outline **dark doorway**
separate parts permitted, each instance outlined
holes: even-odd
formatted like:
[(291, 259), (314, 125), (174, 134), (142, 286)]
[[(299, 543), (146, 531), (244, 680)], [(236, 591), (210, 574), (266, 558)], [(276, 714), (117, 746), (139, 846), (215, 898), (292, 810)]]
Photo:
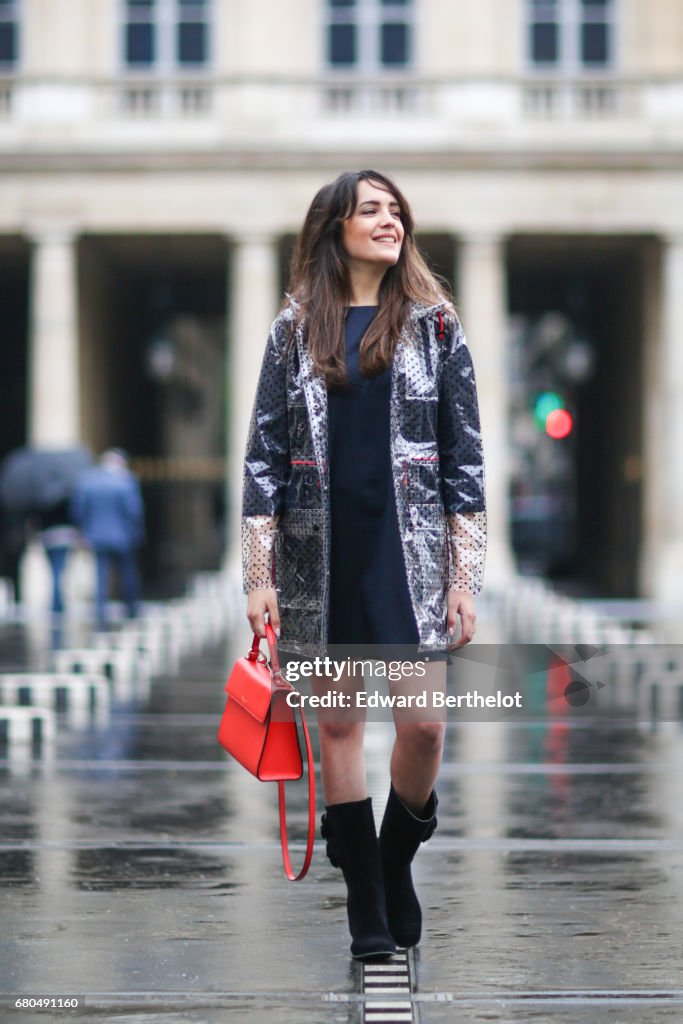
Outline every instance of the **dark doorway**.
[(27, 431), (27, 370), (29, 271), (29, 244), (20, 239), (7, 238), (0, 240), (0, 308), (2, 312), (2, 340), (0, 346), (0, 378), (2, 382), (2, 402), (0, 406), (0, 456), (25, 443)]
[(217, 567), (224, 549), (225, 489), (225, 328), (227, 280), (227, 242), (218, 236), (82, 237), (79, 248), (82, 417), (85, 441), (98, 451), (115, 444), (128, 450), (143, 486), (146, 507), (148, 539), (143, 560), (148, 594), (158, 596), (179, 592), (191, 573)]
[[(5, 237), (0, 240), (0, 309), (2, 313), (2, 337), (0, 343), (0, 380), (2, 384), (2, 400), (0, 404), (0, 460), (14, 449), (24, 445), (27, 439), (28, 336), (30, 253), (29, 244), (21, 238)], [(18, 562), (25, 540), (23, 519), (9, 514), (0, 507), (0, 575), (12, 580), (16, 589), (18, 582)]]
[(642, 370), (644, 325), (643, 239), (608, 237), (519, 237), (510, 241), (508, 257), (511, 325), (509, 352), (512, 405), (511, 440), (515, 464), (511, 499), (513, 543), (521, 570), (541, 571), (574, 592), (627, 597), (636, 593), (641, 527)]

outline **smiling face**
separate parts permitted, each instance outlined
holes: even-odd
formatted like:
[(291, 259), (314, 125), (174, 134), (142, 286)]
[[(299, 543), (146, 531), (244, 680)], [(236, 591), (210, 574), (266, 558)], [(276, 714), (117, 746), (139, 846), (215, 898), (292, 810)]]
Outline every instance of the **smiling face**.
[(396, 264), (399, 258), (404, 235), (404, 229), (401, 221), (399, 204), (393, 194), (371, 181), (363, 180), (358, 182), (355, 210), (343, 223), (343, 246), (353, 270), (353, 263), (388, 267)]

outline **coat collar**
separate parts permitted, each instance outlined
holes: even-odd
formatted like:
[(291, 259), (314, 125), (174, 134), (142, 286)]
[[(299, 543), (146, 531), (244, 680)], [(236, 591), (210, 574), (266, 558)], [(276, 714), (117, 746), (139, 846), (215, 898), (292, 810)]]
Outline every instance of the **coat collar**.
[(439, 312), (447, 315), (452, 314), (453, 310), (452, 304), (445, 299), (440, 302), (430, 305), (426, 305), (419, 303), (413, 303), (411, 310), (411, 318), (413, 322), (417, 322), (427, 316), (434, 315)]

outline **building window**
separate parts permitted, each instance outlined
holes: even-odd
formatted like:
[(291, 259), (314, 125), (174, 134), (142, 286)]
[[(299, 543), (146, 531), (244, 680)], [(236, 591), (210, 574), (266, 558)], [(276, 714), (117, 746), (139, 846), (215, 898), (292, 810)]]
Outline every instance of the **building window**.
[(329, 0), (328, 7), (329, 20), (328, 27), (328, 46), (327, 51), (328, 63), (334, 67), (353, 67), (357, 62), (358, 57), (357, 48), (357, 9), (356, 0)]
[(529, 61), (532, 67), (539, 69), (550, 69), (575, 73), (589, 69), (606, 69), (614, 64), (615, 0), (527, 0), (527, 12), (528, 22), (527, 33)]
[(202, 66), (208, 62), (208, 21), (207, 0), (179, 0), (176, 45), (177, 63), (182, 66)]
[(15, 67), (18, 62), (19, 28), (19, 0), (0, 0), (0, 68), (9, 69)]
[(326, 63), (329, 68), (358, 70), (362, 73), (373, 73), (382, 69), (402, 69), (410, 66), (412, 62), (413, 22), (413, 0), (324, 0), (326, 19)]
[(125, 66), (132, 69), (147, 68), (169, 73), (179, 69), (207, 67), (210, 57), (210, 0), (123, 0), (123, 58)]
[(611, 20), (613, 13), (611, 0), (582, 0), (581, 8), (580, 41), (580, 60), (583, 65), (590, 67), (604, 67), (611, 63), (611, 45), (612, 41)]
[(125, 31), (125, 61), (128, 66), (133, 67), (149, 66), (155, 63), (157, 53), (156, 46), (156, 19), (157, 11), (155, 5), (155, 0), (127, 0), (126, 6), (127, 12)]
[(559, 46), (560, 31), (559, 16), (559, 0), (533, 0), (532, 6), (530, 29), (530, 46), (532, 63), (536, 65), (554, 65), (558, 63), (560, 55)]

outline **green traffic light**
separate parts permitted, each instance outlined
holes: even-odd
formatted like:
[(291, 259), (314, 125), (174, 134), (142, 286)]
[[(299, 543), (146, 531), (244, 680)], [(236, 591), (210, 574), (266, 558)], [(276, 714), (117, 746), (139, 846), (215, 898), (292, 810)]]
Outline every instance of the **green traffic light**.
[(563, 398), (557, 392), (551, 391), (546, 391), (539, 394), (534, 401), (533, 410), (534, 422), (539, 429), (544, 430), (546, 425), (546, 420), (549, 414), (559, 409), (564, 409), (565, 405)]

